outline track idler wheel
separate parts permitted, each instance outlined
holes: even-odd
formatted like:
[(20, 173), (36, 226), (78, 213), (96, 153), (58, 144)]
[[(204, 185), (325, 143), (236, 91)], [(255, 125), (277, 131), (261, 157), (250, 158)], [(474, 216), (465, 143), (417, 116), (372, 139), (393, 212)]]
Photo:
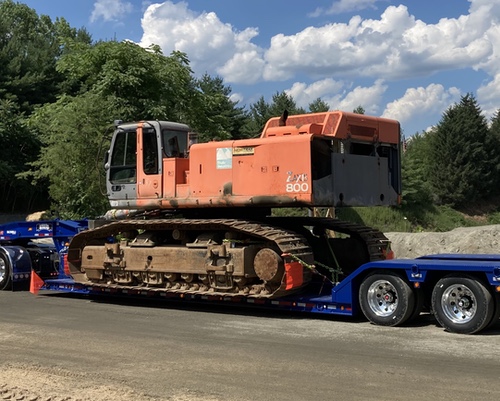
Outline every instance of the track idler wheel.
[(281, 283), (284, 273), (285, 273), (284, 262), (281, 256), (273, 250), (268, 248), (265, 248), (258, 251), (254, 259), (254, 269), (256, 274), (260, 279), (266, 283), (279, 284)]

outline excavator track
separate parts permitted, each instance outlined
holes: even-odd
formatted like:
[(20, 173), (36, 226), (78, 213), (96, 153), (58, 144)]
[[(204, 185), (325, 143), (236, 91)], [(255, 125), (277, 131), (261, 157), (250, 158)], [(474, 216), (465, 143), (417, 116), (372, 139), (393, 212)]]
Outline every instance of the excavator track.
[(344, 234), (357, 239), (363, 243), (366, 248), (368, 258), (367, 262), (370, 261), (385, 260), (387, 251), (390, 246), (390, 241), (381, 231), (364, 225), (327, 217), (294, 217), (293, 219), (280, 217), (271, 217), (266, 220), (269, 224), (273, 224), (288, 228), (300, 226), (305, 227), (317, 227), (335, 232)]
[[(239, 291), (235, 288), (223, 290), (189, 285), (185, 283), (179, 288), (166, 288), (162, 285), (152, 285), (145, 283), (131, 285), (98, 279), (90, 279), (84, 274), (86, 269), (82, 267), (82, 255), (86, 247), (90, 245), (104, 246), (109, 237), (133, 231), (139, 232), (162, 232), (175, 230), (195, 232), (211, 232), (222, 231), (234, 233), (260, 243), (271, 243), (289, 261), (299, 261), (304, 267), (302, 285), (292, 291), (299, 291), (310, 282), (313, 272), (319, 272), (313, 267), (321, 250), (325, 248), (324, 243), (314, 243), (316, 236), (315, 232), (327, 230), (343, 234), (355, 240), (362, 249), (352, 253), (361, 254), (351, 270), (366, 262), (385, 259), (390, 242), (380, 231), (358, 224), (325, 217), (296, 217), (290, 218), (270, 217), (260, 220), (252, 221), (236, 219), (190, 219), (180, 218), (139, 220), (126, 220), (111, 222), (96, 228), (79, 233), (72, 239), (68, 252), (68, 258), (73, 276), (77, 282), (91, 283), (95, 286), (109, 288), (118, 287), (123, 289), (138, 290), (146, 288), (168, 293), (208, 293), (213, 295), (276, 298), (288, 295), (292, 292), (284, 286), (284, 276), (280, 283), (261, 283), (255, 287), (257, 291)], [(240, 245), (235, 239), (235, 247)]]
[[(230, 219), (157, 219), (155, 220), (129, 220), (112, 222), (96, 228), (79, 233), (72, 239), (68, 251), (68, 258), (73, 275), (77, 281), (84, 281), (82, 274), (86, 270), (82, 268), (82, 254), (85, 247), (90, 244), (104, 244), (107, 238), (123, 233), (132, 231), (163, 232), (169, 230), (193, 230), (197, 232), (208, 231), (226, 231), (241, 234), (247, 238), (251, 238), (262, 243), (272, 243), (278, 248), (282, 255), (292, 255), (293, 260), (299, 260), (308, 265), (313, 263), (313, 253), (306, 240), (303, 236), (292, 231), (283, 228), (270, 226), (259, 222)], [(254, 294), (250, 293), (245, 295), (270, 298), (277, 298), (291, 293), (281, 285), (272, 287), (262, 284), (258, 292)], [(205, 293), (207, 290), (194, 290), (190, 288), (172, 289), (155, 287), (159, 291), (174, 292)], [(242, 295), (241, 292), (219, 292), (213, 289), (207, 289), (211, 294), (218, 295)], [(303, 281), (304, 287), (310, 280), (311, 272), (305, 267)], [(103, 286), (115, 285), (112, 283), (104, 284), (98, 281), (90, 280), (95, 285)], [(132, 289), (138, 286), (126, 286)]]

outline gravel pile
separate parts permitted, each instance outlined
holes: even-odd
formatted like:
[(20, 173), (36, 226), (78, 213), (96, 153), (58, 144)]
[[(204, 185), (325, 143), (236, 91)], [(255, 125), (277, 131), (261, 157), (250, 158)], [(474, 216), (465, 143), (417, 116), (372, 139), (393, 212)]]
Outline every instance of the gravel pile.
[(392, 243), (392, 248), (397, 258), (414, 258), (420, 256), (432, 254), (446, 253), (496, 254), (500, 254), (500, 225), (491, 225), (487, 226), (471, 227), (458, 228), (448, 232), (438, 233), (434, 232), (412, 233), (408, 233), (390, 232), (385, 234)]

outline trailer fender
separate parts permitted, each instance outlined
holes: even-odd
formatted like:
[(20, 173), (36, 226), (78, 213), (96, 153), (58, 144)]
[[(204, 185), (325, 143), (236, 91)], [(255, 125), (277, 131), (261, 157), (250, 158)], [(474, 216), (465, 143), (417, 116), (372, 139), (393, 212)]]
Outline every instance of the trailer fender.
[(25, 248), (18, 246), (0, 246), (0, 290), (13, 289), (16, 283), (22, 282), (26, 282), (30, 279), (31, 269), (32, 269), (31, 258)]

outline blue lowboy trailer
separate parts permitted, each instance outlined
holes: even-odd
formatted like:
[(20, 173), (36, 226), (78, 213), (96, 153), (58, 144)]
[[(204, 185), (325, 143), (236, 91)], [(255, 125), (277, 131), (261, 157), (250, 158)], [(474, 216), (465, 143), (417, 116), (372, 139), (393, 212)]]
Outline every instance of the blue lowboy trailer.
[[(151, 285), (129, 285), (75, 281), (69, 273), (66, 258), (67, 245), (72, 236), (87, 228), (88, 221), (68, 221), (57, 220), (49, 221), (12, 223), (0, 226), (0, 289), (29, 281), (31, 268), (43, 281), (39, 289), (82, 294), (131, 298), (144, 298), (162, 300), (177, 300), (182, 302), (248, 306), (258, 308), (295, 311), (315, 314), (355, 316), (361, 313), (374, 324), (388, 326), (399, 326), (407, 323), (418, 316), (424, 310), (430, 311), (442, 327), (449, 332), (465, 334), (477, 333), (498, 323), (500, 318), (500, 255), (474, 254), (441, 254), (424, 256), (414, 259), (393, 259), (365, 263), (344, 278), (333, 282), (320, 275), (300, 292), (277, 298), (270, 298), (237, 293), (233, 294), (212, 292), (188, 291)], [(51, 247), (34, 243), (30, 240), (50, 237), (55, 245)]]
[(142, 297), (152, 299), (178, 300), (183, 302), (237, 305), (329, 315), (357, 316), (361, 311), (374, 325), (397, 326), (407, 323), (418, 316), (423, 309), (431, 310), (440, 325), (450, 332), (465, 334), (477, 333), (498, 323), (500, 316), (500, 255), (474, 255), (442, 254), (425, 256), (415, 259), (400, 259), (372, 262), (363, 265), (341, 281), (330, 285), (324, 282), (312, 284), (304, 292), (276, 299), (248, 296), (243, 296), (239, 294), (191, 293), (173, 289), (166, 291), (155, 287), (118, 285), (114, 284), (76, 283), (71, 279), (46, 280), (43, 289), (93, 295), (105, 295), (123, 297)]
[(87, 228), (88, 224), (86, 220), (49, 220), (47, 221), (22, 221), (7, 223), (0, 225), (0, 290), (13, 289), (25, 289), (29, 283), (32, 270), (43, 280), (53, 278), (66, 277), (63, 268), (63, 260), (70, 239), (79, 232)]

